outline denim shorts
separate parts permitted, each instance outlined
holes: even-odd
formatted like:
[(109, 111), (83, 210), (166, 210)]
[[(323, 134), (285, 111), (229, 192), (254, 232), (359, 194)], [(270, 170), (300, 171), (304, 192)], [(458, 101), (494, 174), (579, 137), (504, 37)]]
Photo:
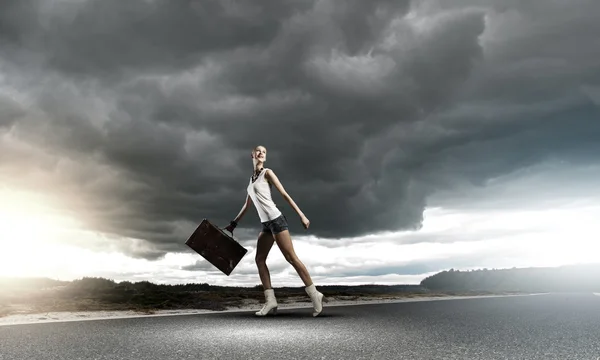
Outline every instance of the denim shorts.
[(276, 234), (289, 229), (287, 221), (287, 218), (283, 214), (278, 217), (272, 220), (266, 221), (267, 222), (262, 222), (262, 232), (271, 232), (272, 234)]

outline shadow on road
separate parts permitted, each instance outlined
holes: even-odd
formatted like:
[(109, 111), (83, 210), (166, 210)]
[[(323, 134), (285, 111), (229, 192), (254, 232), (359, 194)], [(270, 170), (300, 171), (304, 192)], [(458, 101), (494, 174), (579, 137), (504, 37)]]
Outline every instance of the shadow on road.
[(344, 317), (344, 314), (335, 313), (337, 314), (324, 313), (320, 314), (317, 318), (313, 317), (311, 312), (290, 310), (281, 310), (275, 315), (269, 315), (265, 317), (259, 317), (254, 315), (254, 311), (250, 312), (236, 313), (227, 314), (227, 318), (233, 318), (246, 319), (253, 318), (258, 320), (265, 319), (275, 319), (279, 318), (292, 319), (303, 319), (314, 318), (316, 321), (320, 318), (335, 318)]

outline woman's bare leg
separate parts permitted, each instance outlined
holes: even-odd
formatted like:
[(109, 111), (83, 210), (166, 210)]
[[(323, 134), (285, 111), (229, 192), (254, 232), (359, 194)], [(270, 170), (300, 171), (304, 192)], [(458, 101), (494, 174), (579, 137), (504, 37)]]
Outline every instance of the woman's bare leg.
[(293, 247), (292, 240), (290, 235), (289, 230), (285, 230), (275, 235), (274, 236), (277, 244), (285, 258), (295, 269), (298, 274), (306, 286), (312, 285), (312, 280), (308, 271), (305, 266), (300, 260), (296, 254)]
[(260, 316), (265, 316), (272, 312), (276, 314), (278, 306), (274, 292), (271, 285), (270, 274), (266, 262), (267, 257), (274, 242), (274, 236), (269, 232), (260, 232), (257, 243), (257, 248), (255, 260), (257, 265), (260, 278), (263, 286), (265, 298), (265, 303), (261, 309), (254, 314)]
[(290, 234), (288, 230), (286, 230), (275, 235), (274, 236), (278, 246), (282, 252), (286, 260), (293, 266), (305, 285), (305, 290), (309, 297), (310, 297), (313, 304), (313, 316), (317, 316), (322, 312), (323, 306), (323, 302), (327, 300), (322, 293), (317, 290), (304, 264), (300, 261), (294, 250)]
[(275, 239), (271, 233), (261, 232), (259, 235), (257, 243), (257, 249), (255, 259), (256, 264), (258, 268), (259, 276), (264, 289), (266, 290), (272, 288), (270, 277), (270, 273), (266, 264), (266, 260), (271, 249)]

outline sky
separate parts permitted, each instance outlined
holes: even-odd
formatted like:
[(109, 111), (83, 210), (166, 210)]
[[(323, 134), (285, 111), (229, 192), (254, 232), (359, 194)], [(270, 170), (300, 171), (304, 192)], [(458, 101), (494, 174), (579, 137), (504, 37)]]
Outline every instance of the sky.
[[(230, 276), (226, 276), (184, 244), (204, 217), (224, 228), (242, 207), (252, 169), (251, 148), (261, 144), (268, 149), (267, 164), (312, 223), (306, 231), (291, 206), (276, 191), (272, 197), (288, 219), (296, 252), (317, 284), (418, 284), (423, 278), (444, 270), (549, 266), (597, 261), (600, 209), (600, 22), (600, 2), (593, 0), (469, 0), (375, 1), (349, 0), (181, 1), (137, 0), (8, 0), (0, 2), (0, 276), (45, 276), (65, 281), (95, 275), (117, 280), (252, 286), (260, 283), (253, 257), (261, 220), (251, 207), (233, 235), (249, 251)], [(301, 280), (274, 245), (267, 262), (275, 286), (301, 286)]]

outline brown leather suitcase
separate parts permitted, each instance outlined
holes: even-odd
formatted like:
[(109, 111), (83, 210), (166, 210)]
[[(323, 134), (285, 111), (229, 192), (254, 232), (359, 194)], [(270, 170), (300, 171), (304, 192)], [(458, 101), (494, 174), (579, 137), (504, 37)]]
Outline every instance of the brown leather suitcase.
[(231, 236), (213, 224), (208, 219), (203, 220), (194, 232), (185, 243), (188, 246), (225, 274), (229, 276), (248, 251), (242, 246)]

